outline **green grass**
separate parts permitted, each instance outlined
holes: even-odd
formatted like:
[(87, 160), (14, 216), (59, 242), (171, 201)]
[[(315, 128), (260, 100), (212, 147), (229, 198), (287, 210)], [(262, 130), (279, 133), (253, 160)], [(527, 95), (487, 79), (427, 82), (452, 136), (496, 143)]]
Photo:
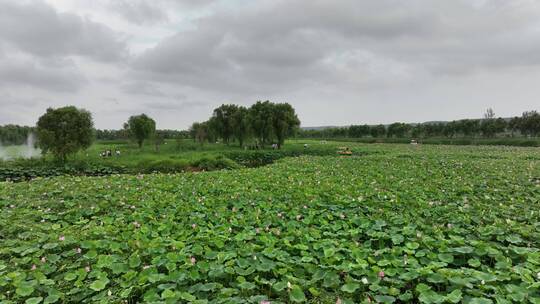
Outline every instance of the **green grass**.
[[(413, 138), (422, 144), (439, 145), (469, 145), (480, 146), (484, 145), (497, 146), (510, 146), (533, 147), (540, 147), (540, 138), (512, 137), (481, 138), (463, 137), (449, 138), (445, 137), (433, 138)], [(336, 141), (348, 142), (369, 143), (405, 144), (411, 143), (411, 138), (369, 138), (337, 138)]]
[(123, 175), (100, 177), (55, 177), (25, 183), (0, 183), (0, 302), (5, 303), (123, 303), (260, 303), (263, 299), (276, 303), (336, 303), (337, 299), (347, 303), (540, 303), (540, 150), (533, 148), (384, 145), (354, 145), (355, 157), (307, 156), (282, 159), (272, 165), (251, 169), (177, 174)]
[[(207, 144), (202, 145), (191, 140), (182, 140), (178, 141), (172, 140), (167, 140), (165, 144), (160, 146), (159, 151), (156, 151), (155, 146), (151, 144), (147, 144), (140, 148), (134, 144), (129, 142), (98, 142), (86, 151), (78, 154), (74, 159), (86, 159), (95, 162), (114, 164), (119, 164), (127, 166), (134, 166), (141, 161), (171, 159), (181, 159), (190, 162), (206, 157), (214, 157), (230, 153), (249, 153), (253, 150), (248, 150), (241, 148), (235, 143), (229, 145), (221, 144)], [(324, 150), (334, 153), (337, 144), (331, 145), (321, 145), (320, 141), (312, 140), (289, 140), (284, 146), (282, 150), (286, 152), (291, 152), (296, 151), (301, 152), (305, 150), (303, 146), (306, 142), (318, 151)], [(100, 158), (99, 153), (108, 149), (114, 150), (118, 149), (122, 152), (120, 157)], [(265, 149), (254, 151), (273, 151), (270, 146), (266, 146)]]

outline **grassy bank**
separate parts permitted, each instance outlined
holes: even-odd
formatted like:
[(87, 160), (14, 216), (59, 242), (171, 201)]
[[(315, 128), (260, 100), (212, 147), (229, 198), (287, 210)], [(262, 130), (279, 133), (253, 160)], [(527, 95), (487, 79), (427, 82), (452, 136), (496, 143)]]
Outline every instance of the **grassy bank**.
[[(88, 149), (72, 157), (65, 163), (58, 163), (49, 155), (39, 158), (25, 159), (21, 158), (9, 161), (0, 162), (0, 181), (6, 180), (19, 181), (42, 177), (65, 175), (74, 175), (97, 176), (116, 174), (125, 174), (152, 173), (156, 172), (169, 173), (197, 171), (211, 171), (225, 169), (237, 169), (243, 167), (255, 167), (270, 164), (280, 158), (304, 155), (332, 155), (336, 153), (336, 145), (321, 145), (313, 141), (292, 141), (280, 150), (274, 150), (269, 148), (253, 150), (241, 148), (235, 145), (213, 144), (201, 145), (189, 140), (169, 141), (157, 148), (149, 143), (141, 148), (129, 142), (123, 141), (105, 141), (97, 142)], [(107, 150), (113, 151), (113, 157), (101, 157), (100, 153)], [(120, 150), (120, 155), (116, 156), (114, 151)], [(304, 147), (305, 142), (309, 144), (309, 149)]]

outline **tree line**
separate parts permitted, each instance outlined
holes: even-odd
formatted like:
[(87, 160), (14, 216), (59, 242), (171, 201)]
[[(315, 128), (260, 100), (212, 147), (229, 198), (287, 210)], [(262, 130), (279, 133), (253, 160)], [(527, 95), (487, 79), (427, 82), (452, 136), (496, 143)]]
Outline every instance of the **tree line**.
[(353, 138), (370, 137), (378, 138), (387, 137), (412, 137), (417, 138), (442, 137), (494, 137), (498, 135), (536, 137), (540, 136), (540, 114), (536, 111), (524, 112), (521, 116), (508, 119), (496, 118), (493, 110), (489, 109), (483, 119), (464, 119), (455, 121), (417, 124), (395, 123), (388, 125), (354, 125), (347, 127), (330, 128), (319, 130), (299, 130), (300, 122), (293, 107), (287, 103), (257, 102), (248, 108), (232, 104), (224, 104), (214, 110), (211, 117), (207, 121), (194, 123), (188, 131), (164, 130), (156, 130), (156, 121), (144, 114), (131, 116), (125, 124), (123, 130), (94, 130), (91, 112), (71, 106), (55, 109), (49, 108), (39, 119), (35, 127), (31, 127), (12, 125), (0, 126), (0, 143), (5, 144), (23, 144), (30, 133), (36, 133), (38, 145), (44, 153), (50, 152), (58, 159), (64, 161), (69, 155), (89, 147), (95, 138), (102, 139), (133, 139), (141, 148), (145, 140), (154, 139), (157, 151), (166, 138), (192, 138), (201, 143), (221, 140), (225, 143), (237, 142), (241, 147), (248, 143), (263, 147), (268, 144), (276, 144), (280, 149), (287, 137), (295, 135), (305, 138), (340, 138), (349, 137)]
[(7, 124), (9, 125), (0, 126), (0, 144), (5, 145), (21, 145), (26, 143), (27, 138), (30, 133), (34, 132), (34, 128), (27, 126), (23, 126), (11, 124)]
[(206, 121), (193, 123), (189, 130), (190, 137), (202, 144), (205, 142), (213, 142), (221, 140), (227, 145), (234, 141), (242, 148), (248, 141), (254, 145), (262, 147), (269, 144), (276, 144), (278, 149), (282, 147), (286, 138), (295, 134), (300, 127), (300, 121), (293, 107), (287, 103), (273, 103), (269, 101), (259, 101), (249, 107), (250, 108), (233, 104), (224, 104), (213, 110), (212, 116)]
[[(29, 134), (36, 132), (36, 127), (23, 126), (12, 124), (0, 125), (0, 144), (5, 145), (20, 145), (25, 144)], [(94, 129), (93, 131), (95, 140), (127, 140), (131, 138), (129, 129), (121, 129), (117, 130), (111, 129)], [(155, 136), (165, 139), (186, 139), (190, 138), (190, 133), (186, 130), (155, 129)]]
[(298, 134), (299, 137), (306, 138), (361, 138), (365, 137), (382, 138), (421, 138), (444, 137), (450, 138), (459, 137), (479, 137), (492, 138), (498, 136), (513, 136), (536, 137), (540, 136), (540, 113), (533, 111), (524, 112), (522, 115), (507, 119), (500, 117), (496, 119), (493, 112), (490, 108), (485, 114), (483, 119), (468, 119), (456, 120), (448, 122), (437, 122), (414, 124), (410, 124), (397, 122), (389, 125), (353, 125), (346, 127), (336, 127), (321, 129), (301, 130)]
[[(95, 140), (126, 140), (130, 139), (130, 135), (129, 130), (124, 128), (125, 129), (117, 129), (119, 130), (111, 129), (95, 129)], [(160, 137), (164, 139), (186, 139), (190, 138), (190, 133), (186, 130), (182, 130), (160, 129), (155, 129), (155, 135)]]

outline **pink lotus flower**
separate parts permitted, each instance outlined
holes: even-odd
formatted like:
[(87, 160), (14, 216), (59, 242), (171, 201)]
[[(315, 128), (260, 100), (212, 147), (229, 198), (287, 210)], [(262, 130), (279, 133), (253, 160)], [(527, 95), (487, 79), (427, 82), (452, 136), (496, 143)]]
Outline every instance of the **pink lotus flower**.
[(380, 276), (378, 277), (382, 279), (386, 276), (385, 275), (384, 271), (379, 271), (378, 276)]
[(195, 265), (196, 263), (196, 258), (195, 257), (191, 257), (191, 259), (190, 260), (192, 265)]
[(77, 254), (81, 254), (82, 250), (80, 247), (77, 247), (75, 250), (75, 251)]
[(271, 304), (271, 302), (267, 300), (262, 300), (262, 302), (261, 300), (259, 304)]
[(342, 304), (342, 300), (338, 297), (336, 301), (336, 304)]
[(41, 260), (42, 263), (46, 263), (46, 257), (42, 257)]
[(197, 226), (198, 225), (194, 223), (193, 225), (192, 223), (192, 227), (194, 230)]
[[(308, 208), (307, 205), (304, 205), (303, 208), (306, 209)], [(339, 299), (339, 298), (338, 297), (338, 299)]]
[(37, 267), (34, 263), (31, 268), (32, 271), (37, 269)]
[(90, 266), (86, 266), (85, 269), (86, 272), (90, 272), (91, 270)]
[(64, 241), (65, 239), (65, 235), (64, 237), (63, 235), (59, 237), (59, 241)]

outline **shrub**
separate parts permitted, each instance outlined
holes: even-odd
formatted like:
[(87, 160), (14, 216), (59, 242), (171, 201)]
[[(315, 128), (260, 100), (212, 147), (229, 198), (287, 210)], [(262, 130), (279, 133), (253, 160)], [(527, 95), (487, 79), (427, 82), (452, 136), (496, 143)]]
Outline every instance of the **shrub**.
[(202, 170), (208, 171), (226, 169), (236, 169), (242, 167), (238, 163), (226, 157), (220, 155), (216, 157), (203, 157), (192, 162), (192, 166)]
[(138, 171), (142, 173), (162, 172), (163, 173), (172, 173), (185, 171), (189, 166), (188, 162), (184, 160), (162, 159), (157, 160), (143, 160), (139, 162), (138, 167)]

